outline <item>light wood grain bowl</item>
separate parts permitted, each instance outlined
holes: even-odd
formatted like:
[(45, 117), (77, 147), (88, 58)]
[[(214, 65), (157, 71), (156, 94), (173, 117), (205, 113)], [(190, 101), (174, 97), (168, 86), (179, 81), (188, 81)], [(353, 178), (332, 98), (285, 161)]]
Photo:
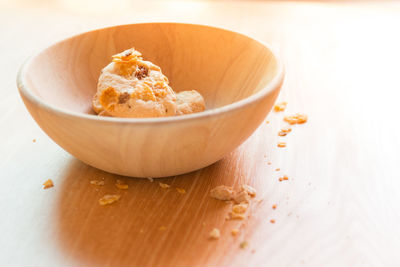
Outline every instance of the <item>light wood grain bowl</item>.
[[(265, 44), (241, 34), (217, 28), (199, 25), (166, 23), (147, 23), (118, 26), (87, 32), (56, 43), (28, 60), (21, 69), (18, 75), (17, 82), (20, 93), (27, 108), (40, 127), (59, 145), (77, 158), (94, 167), (116, 174), (137, 177), (160, 177), (176, 175), (196, 170), (216, 162), (233, 150), (248, 138), (262, 122), (271, 109), (282, 85), (284, 74), (282, 64)], [(134, 47), (143, 53), (145, 59), (149, 60), (160, 66), (163, 72), (169, 79), (174, 91), (197, 90), (205, 97), (207, 111), (195, 114), (164, 118), (128, 119), (96, 116), (91, 109), (91, 99), (96, 90), (97, 80), (101, 69), (110, 62), (112, 54)]]

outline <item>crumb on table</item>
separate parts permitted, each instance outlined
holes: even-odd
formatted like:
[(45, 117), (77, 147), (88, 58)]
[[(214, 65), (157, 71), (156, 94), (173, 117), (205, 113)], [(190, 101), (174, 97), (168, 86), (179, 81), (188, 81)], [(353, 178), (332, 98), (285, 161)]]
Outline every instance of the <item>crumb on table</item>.
[(210, 191), (210, 196), (216, 199), (221, 200), (230, 200), (233, 198), (234, 194), (233, 188), (225, 185), (221, 185), (214, 188)]
[(250, 197), (248, 193), (244, 191), (240, 191), (239, 193), (235, 194), (234, 199), (235, 202), (238, 203), (249, 203), (250, 201)]
[(239, 233), (239, 229), (232, 229), (231, 232), (232, 235), (235, 236)]
[(246, 241), (242, 241), (244, 242), (241, 242), (239, 246), (241, 249), (245, 249), (248, 245), (248, 242)]
[(295, 124), (302, 124), (306, 122), (307, 122), (308, 118), (307, 115), (301, 114), (298, 113), (298, 114), (293, 115), (284, 117), (284, 121), (292, 125)]
[(166, 189), (170, 188), (170, 185), (163, 183), (159, 182), (159, 186), (164, 189)]
[(248, 185), (244, 184), (241, 187), (243, 191), (244, 191), (251, 197), (255, 197), (256, 195), (256, 190), (252, 187)]
[(279, 102), (281, 103), (277, 103), (274, 107), (274, 111), (277, 112), (281, 112), (285, 110), (287, 105), (287, 102)]
[(181, 194), (186, 194), (186, 190), (185, 189), (176, 187), (177, 192)]
[(54, 185), (53, 181), (50, 179), (46, 180), (43, 184), (43, 189), (47, 189), (53, 187)]
[(119, 189), (125, 190), (129, 188), (128, 184), (126, 184), (121, 180), (117, 179), (115, 186)]
[(248, 204), (246, 203), (242, 203), (234, 205), (233, 204), (232, 211), (233, 212), (238, 214), (242, 214), (246, 212), (248, 208)]
[(104, 181), (100, 180), (92, 180), (91, 179), (90, 184), (98, 186), (102, 186), (106, 183)]
[(281, 148), (286, 147), (286, 142), (278, 142), (277, 146)]
[(99, 200), (99, 204), (105, 206), (103, 205), (108, 205), (113, 203), (119, 200), (121, 196), (119, 195), (113, 194), (115, 195), (105, 195), (101, 198)]
[(210, 239), (215, 239), (213, 240), (218, 239), (220, 238), (220, 230), (218, 228), (214, 228), (209, 234)]
[(282, 128), (278, 134), (280, 136), (285, 136), (289, 133), (291, 132), (291, 128)]
[(279, 180), (280, 182), (285, 180), (289, 180), (289, 177), (287, 175), (283, 175), (285, 176), (279, 178)]
[(234, 220), (241, 220), (245, 219), (245, 215), (240, 213), (237, 213), (232, 211), (230, 212), (229, 213), (229, 217), (228, 215), (227, 219)]

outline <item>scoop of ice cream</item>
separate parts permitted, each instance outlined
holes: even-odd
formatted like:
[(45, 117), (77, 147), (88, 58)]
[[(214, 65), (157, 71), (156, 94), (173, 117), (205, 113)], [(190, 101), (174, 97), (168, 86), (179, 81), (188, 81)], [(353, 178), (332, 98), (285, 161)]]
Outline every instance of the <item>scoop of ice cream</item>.
[(176, 115), (176, 109), (177, 107), (175, 94), (169, 85), (167, 77), (163, 75), (160, 68), (152, 63), (143, 59), (140, 53), (132, 48), (121, 53), (113, 56), (113, 61), (102, 70), (98, 83), (97, 90), (92, 102), (94, 111), (100, 115), (120, 117), (152, 117), (171, 116)]
[(93, 98), (92, 105), (95, 112), (102, 116), (129, 117), (143, 118), (148, 117), (159, 117), (180, 115), (203, 111), (205, 109), (204, 98), (196, 91), (186, 91), (176, 94), (169, 85), (168, 78), (161, 71), (160, 67), (148, 61), (143, 60), (141, 53), (132, 48), (121, 53), (114, 55), (112, 62), (105, 67), (101, 72), (97, 87), (97, 91)]

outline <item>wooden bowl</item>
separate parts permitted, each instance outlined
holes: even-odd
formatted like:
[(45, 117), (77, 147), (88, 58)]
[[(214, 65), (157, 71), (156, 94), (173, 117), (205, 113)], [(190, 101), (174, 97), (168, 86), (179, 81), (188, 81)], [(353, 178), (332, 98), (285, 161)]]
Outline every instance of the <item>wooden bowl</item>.
[[(282, 64), (266, 45), (244, 35), (230, 31), (207, 26), (172, 23), (148, 23), (118, 26), (87, 32), (56, 43), (28, 60), (22, 67), (18, 75), (17, 84), (24, 103), (32, 116), (43, 130), (59, 145), (80, 160), (94, 167), (116, 174), (138, 177), (161, 177), (181, 174), (199, 169), (218, 161), (246, 140), (262, 122), (271, 109), (280, 89), (284, 75)], [(153, 62), (161, 67), (164, 74), (169, 78), (171, 86), (175, 91), (190, 90), (197, 90), (204, 96), (207, 110), (201, 113), (164, 118), (129, 119), (123, 118), (99, 117), (91, 111), (91, 100), (96, 90), (97, 82), (101, 69), (109, 63), (112, 55), (132, 47), (141, 51), (145, 59)]]

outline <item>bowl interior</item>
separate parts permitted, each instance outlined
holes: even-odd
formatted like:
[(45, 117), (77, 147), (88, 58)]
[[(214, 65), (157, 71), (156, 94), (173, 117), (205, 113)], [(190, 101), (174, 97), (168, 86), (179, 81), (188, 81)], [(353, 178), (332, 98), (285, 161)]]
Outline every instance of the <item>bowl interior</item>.
[(97, 82), (101, 69), (111, 61), (111, 55), (132, 47), (142, 52), (145, 60), (149, 60), (161, 67), (164, 74), (169, 78), (171, 87), (176, 91), (197, 90), (204, 96), (207, 109), (219, 107), (241, 100), (263, 89), (277, 74), (277, 60), (269, 49), (259, 42), (240, 34), (229, 31), (211, 27), (197, 25), (166, 23), (149, 23), (118, 26), (93, 31), (69, 38), (48, 48), (33, 58), (27, 66), (25, 74), (25, 82), (31, 92), (47, 103), (70, 111), (94, 114), (91, 108), (91, 100), (96, 90)]

